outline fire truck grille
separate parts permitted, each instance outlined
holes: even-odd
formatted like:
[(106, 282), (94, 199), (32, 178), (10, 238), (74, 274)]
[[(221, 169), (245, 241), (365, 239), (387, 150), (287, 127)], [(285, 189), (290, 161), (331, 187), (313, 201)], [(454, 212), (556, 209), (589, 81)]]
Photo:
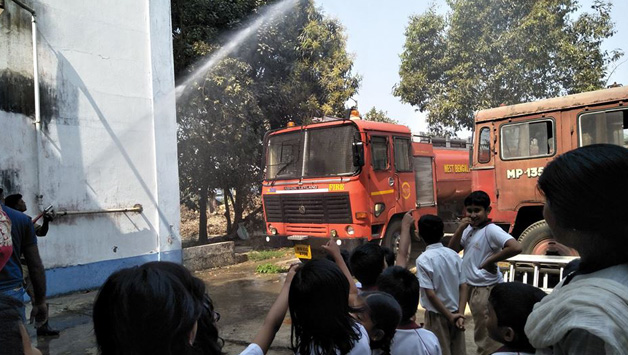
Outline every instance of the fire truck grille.
[(286, 227), (287, 234), (297, 235), (320, 236), (325, 237), (327, 234), (328, 227), (324, 226), (317, 226), (298, 224), (288, 224)]
[(307, 193), (300, 194), (286, 194), (264, 195), (264, 204), (267, 222), (302, 223), (317, 223), (322, 224), (347, 223), (352, 223), (351, 207), (348, 193), (327, 193), (323, 194)]

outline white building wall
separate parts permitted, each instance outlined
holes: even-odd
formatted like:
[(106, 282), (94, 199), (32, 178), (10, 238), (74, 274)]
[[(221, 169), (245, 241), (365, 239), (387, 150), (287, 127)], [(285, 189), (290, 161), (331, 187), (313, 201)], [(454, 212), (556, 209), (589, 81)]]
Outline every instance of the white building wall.
[[(32, 96), (33, 71), (30, 14), (8, 0), (5, 12), (0, 15), (0, 47), (9, 51), (0, 50), (0, 85), (10, 90), (0, 90), (0, 143), (0, 184), (7, 194), (21, 192), (29, 208), (26, 214), (35, 215), (45, 206), (53, 204), (57, 211), (82, 211), (129, 207), (141, 203), (144, 212), (60, 216), (52, 224), (47, 237), (39, 239), (39, 250), (47, 270), (49, 295), (98, 286), (114, 269), (151, 260), (181, 260), (179, 230), (179, 206), (173, 64), (169, 0), (107, 2), (68, 0), (64, 1), (46, 0), (29, 2), (36, 11), (43, 128), (41, 152), (37, 152)], [(42, 195), (39, 207), (36, 195)]]

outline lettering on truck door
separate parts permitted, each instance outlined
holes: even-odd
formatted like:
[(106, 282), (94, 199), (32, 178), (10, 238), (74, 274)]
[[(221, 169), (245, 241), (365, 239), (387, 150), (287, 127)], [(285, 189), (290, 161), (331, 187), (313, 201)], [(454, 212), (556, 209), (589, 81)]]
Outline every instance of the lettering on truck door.
[(537, 179), (542, 173), (545, 166), (556, 153), (556, 138), (557, 124), (560, 120), (549, 117), (541, 117), (531, 118), (527, 118), (501, 124), (498, 129), (499, 138), (498, 142), (499, 156), (495, 165), (496, 183), (499, 190), (498, 206), (499, 210), (515, 210), (520, 201), (529, 201), (541, 198), (536, 191)]

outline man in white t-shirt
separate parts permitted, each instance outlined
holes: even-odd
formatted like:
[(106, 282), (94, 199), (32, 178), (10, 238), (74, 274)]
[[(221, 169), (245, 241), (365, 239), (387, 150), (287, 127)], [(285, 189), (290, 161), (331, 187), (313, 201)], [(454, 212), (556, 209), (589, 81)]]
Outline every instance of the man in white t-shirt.
[(462, 268), (463, 275), (466, 279), (469, 292), (468, 301), (474, 321), (474, 337), (478, 355), (488, 355), (500, 348), (501, 344), (491, 339), (487, 333), (485, 317), (488, 304), (488, 298), (493, 285), (504, 281), (501, 273), (496, 263), (521, 253), (522, 249), (520, 244), (510, 235), (497, 225), (492, 224), (488, 216), (491, 210), (490, 203), (490, 197), (483, 191), (475, 191), (465, 198), (464, 203), (467, 215), (462, 221), (449, 243), (449, 247), (458, 253), (464, 249)]

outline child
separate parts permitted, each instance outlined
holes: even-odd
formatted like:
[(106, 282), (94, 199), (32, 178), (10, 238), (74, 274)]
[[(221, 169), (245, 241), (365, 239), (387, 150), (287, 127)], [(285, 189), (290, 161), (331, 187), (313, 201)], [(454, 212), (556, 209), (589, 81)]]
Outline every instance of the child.
[(466, 296), (467, 288), (461, 267), (462, 261), (459, 255), (452, 250), (446, 247), (440, 242), (443, 235), (443, 222), (439, 217), (432, 215), (422, 215), (418, 223), (419, 236), (428, 244), (426, 250), (416, 260), (418, 278), (421, 288), (421, 303), (425, 310), (425, 328), (433, 332), (438, 338), (444, 355), (461, 355), (466, 354), (464, 331), (464, 310), (466, 306)]
[(382, 249), (384, 253), (385, 263), (385, 268), (387, 268), (389, 266), (393, 266), (395, 263), (395, 255), (392, 249), (388, 247), (382, 246), (381, 245), (381, 249)]
[(468, 285), (468, 302), (474, 321), (474, 337), (478, 355), (488, 355), (498, 349), (501, 345), (489, 338), (486, 330), (485, 317), (490, 290), (495, 285), (503, 281), (502, 275), (496, 263), (519, 254), (522, 250), (520, 244), (500, 227), (492, 223), (488, 217), (491, 210), (489, 196), (483, 191), (475, 191), (465, 198), (464, 203), (467, 215), (462, 221), (449, 243), (449, 247), (458, 252), (464, 249), (462, 268), (462, 273)]
[(496, 341), (505, 344), (492, 355), (531, 355), (535, 353), (535, 349), (530, 344), (524, 332), (525, 323), (535, 304), (547, 295), (540, 289), (527, 284), (516, 282), (496, 284), (491, 291), (488, 304), (486, 325), (489, 336)]
[(542, 354), (626, 354), (628, 347), (628, 191), (625, 185), (628, 180), (628, 149), (616, 145), (596, 144), (575, 149), (560, 156), (547, 165), (538, 181), (538, 185), (546, 199), (543, 215), (557, 241), (577, 250), (581, 258), (578, 270), (567, 276), (551, 293), (536, 305), (525, 326), (525, 331), (532, 345)]
[[(220, 355), (223, 342), (219, 337), (216, 323), (221, 317), (214, 309), (212, 301), (206, 293), (204, 282), (193, 276), (181, 265), (168, 262), (150, 262), (140, 266), (120, 270), (112, 274), (101, 287), (94, 303), (93, 314), (94, 331), (100, 354), (152, 354), (197, 354)], [(267, 352), (285, 316), (288, 306), (288, 292), (295, 270), (294, 265), (289, 271), (282, 289), (264, 321), (263, 325), (250, 345), (239, 355), (261, 355)]]
[(419, 302), (419, 296), (420, 286), (417, 277), (408, 270), (399, 266), (392, 266), (383, 271), (377, 281), (378, 290), (391, 294), (397, 300), (401, 307), (402, 311), (401, 321), (397, 329), (392, 342), (391, 351), (391, 355), (441, 355), (441, 350), (438, 339), (433, 333), (420, 327), (415, 321), (415, 316)]
[(400, 305), (390, 294), (376, 291), (374, 292), (363, 292), (360, 296), (363, 303), (363, 311), (357, 313), (358, 319), (366, 329), (370, 340), (370, 346), (374, 355), (390, 355), (390, 351), (391, 343), (402, 316)]
[[(291, 284), (289, 294), (289, 306), (292, 323), (292, 350), (297, 354), (307, 355), (314, 354), (336, 354), (367, 355), (371, 353), (368, 334), (365, 328), (352, 317), (351, 313), (357, 310), (350, 305), (350, 290), (355, 288), (347, 277), (351, 277), (339, 251), (335, 249), (333, 256), (337, 263), (343, 266), (343, 269), (326, 259), (312, 260), (298, 268)], [(336, 242), (331, 241), (325, 247), (330, 250)]]
[(351, 254), (350, 259), (350, 269), (354, 276), (360, 282), (359, 291), (377, 291), (376, 284), (377, 278), (381, 273), (385, 266), (385, 253), (379, 244), (372, 243), (366, 243), (355, 248)]

